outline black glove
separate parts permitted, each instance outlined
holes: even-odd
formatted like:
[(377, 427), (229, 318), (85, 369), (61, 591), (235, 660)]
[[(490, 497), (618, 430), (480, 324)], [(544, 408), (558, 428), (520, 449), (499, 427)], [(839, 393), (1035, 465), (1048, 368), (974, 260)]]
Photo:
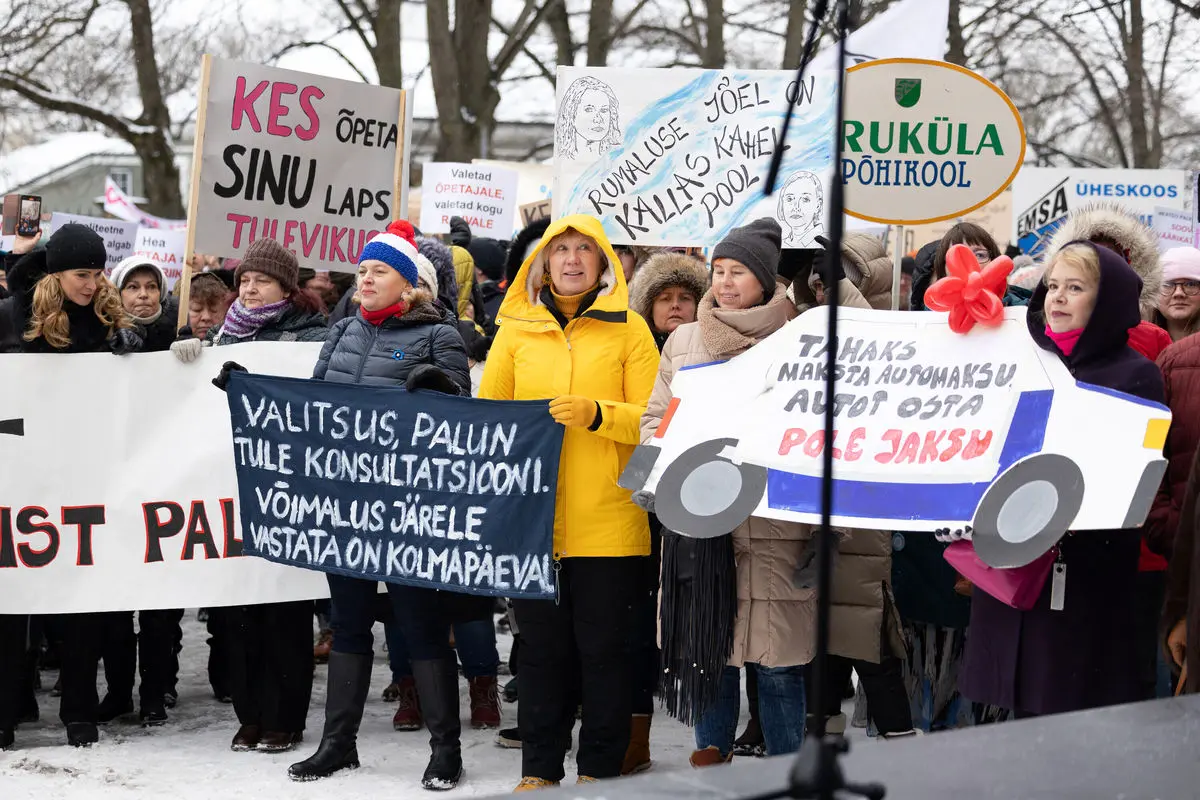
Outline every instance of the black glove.
[(124, 328), (116, 330), (108, 340), (108, 345), (112, 353), (116, 355), (125, 355), (140, 351), (143, 345), (143, 337), (133, 328)]
[(223, 365), (221, 370), (217, 377), (212, 380), (213, 385), (222, 391), (227, 391), (227, 388), (231, 373), (236, 371), (241, 372), (249, 372), (244, 366), (232, 361), (226, 361)]
[(830, 253), (831, 242), (823, 236), (816, 236), (816, 241), (824, 248), (824, 252), (818, 252), (814, 259), (812, 269), (820, 278), (824, 286), (829, 286), (840, 281), (846, 277), (845, 271), (840, 254)]
[(410, 392), (423, 389), (453, 395), (459, 395), (460, 391), (458, 385), (454, 383), (446, 373), (439, 368), (431, 364), (420, 364), (409, 373), (405, 383), (405, 389)]
[(176, 341), (182, 341), (187, 339), (196, 338), (190, 326), (186, 325), (178, 330)]

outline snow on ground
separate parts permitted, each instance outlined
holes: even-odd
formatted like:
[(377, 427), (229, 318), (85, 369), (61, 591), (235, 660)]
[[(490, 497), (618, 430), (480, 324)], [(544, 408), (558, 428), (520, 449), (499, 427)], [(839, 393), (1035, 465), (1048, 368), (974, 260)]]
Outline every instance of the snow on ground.
[[(65, 730), (58, 720), (58, 699), (40, 691), (41, 722), (22, 726), (17, 732), (17, 749), (0, 753), (0, 796), (5, 800), (59, 800), (157, 797), (165, 800), (311, 798), (350, 800), (373, 798), (430, 798), (418, 783), (428, 757), (427, 732), (394, 732), (390, 721), (396, 706), (379, 698), (390, 679), (381, 625), (376, 626), (376, 655), (371, 690), (358, 744), (363, 767), (306, 785), (288, 781), (287, 766), (315, 752), (322, 728), (326, 667), (317, 666), (305, 740), (297, 751), (274, 755), (232, 752), (228, 746), (238, 726), (233, 708), (214, 699), (206, 677), (207, 650), (205, 629), (192, 609), (185, 614), (179, 685), (180, 701), (165, 727), (146, 731), (134, 723), (116, 723), (101, 729), (101, 741), (92, 748), (75, 749), (65, 745)], [(520, 751), (498, 748), (494, 743), (495, 732), (470, 730), (466, 680), (461, 682), (465, 779), (453, 796), (478, 796), (508, 793), (520, 778)], [(686, 769), (693, 744), (692, 731), (659, 712), (652, 727), (652, 753), (657, 771)], [(504, 706), (504, 726), (516, 725), (516, 706)], [(511, 640), (505, 635), (500, 642), (502, 662), (506, 662)], [(575, 780), (573, 753), (567, 758), (567, 781)], [(55, 672), (41, 673), (46, 689), (54, 684)]]

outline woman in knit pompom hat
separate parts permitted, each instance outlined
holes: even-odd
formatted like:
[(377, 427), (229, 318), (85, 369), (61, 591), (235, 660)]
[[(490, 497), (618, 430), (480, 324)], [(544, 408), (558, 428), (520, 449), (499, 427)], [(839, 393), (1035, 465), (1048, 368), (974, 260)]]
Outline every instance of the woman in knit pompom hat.
[[(332, 326), (315, 368), (313, 379), (373, 386), (391, 386), (469, 396), (471, 385), (465, 347), (456, 327), (447, 323), (433, 301), (438, 282), (434, 268), (418, 251), (412, 226), (400, 219), (370, 241), (360, 256), (358, 283), (361, 306), (356, 314)], [(490, 617), (492, 598), (389, 583), (387, 588), (396, 624), (408, 645), (414, 682), (430, 739), (431, 757), (421, 779), (423, 787), (432, 790), (453, 789), (462, 773), (457, 662), (447, 640), (452, 623)], [(320, 746), (310, 758), (289, 767), (289, 776), (296, 781), (316, 780), (359, 765), (357, 735), (370, 685), (377, 581), (329, 574), (328, 581), (336, 625), (329, 657), (325, 720)], [(430, 289), (419, 287), (422, 268), (426, 271)]]

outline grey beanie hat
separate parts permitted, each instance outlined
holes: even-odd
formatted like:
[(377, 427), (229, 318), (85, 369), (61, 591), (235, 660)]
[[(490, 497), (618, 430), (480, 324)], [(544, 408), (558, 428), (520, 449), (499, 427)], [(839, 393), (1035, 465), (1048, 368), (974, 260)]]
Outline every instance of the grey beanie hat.
[(734, 228), (713, 250), (711, 259), (730, 258), (741, 262), (758, 278), (763, 289), (764, 299), (772, 298), (775, 290), (781, 253), (782, 234), (780, 225), (774, 218), (762, 217), (742, 227)]

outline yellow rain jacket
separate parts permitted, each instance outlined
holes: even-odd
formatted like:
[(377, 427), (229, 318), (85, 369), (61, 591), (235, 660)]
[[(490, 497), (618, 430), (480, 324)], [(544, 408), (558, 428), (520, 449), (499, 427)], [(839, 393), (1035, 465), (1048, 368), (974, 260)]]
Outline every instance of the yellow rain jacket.
[(459, 246), (451, 246), (451, 250), (456, 277), (459, 289), (459, 294), (457, 300), (457, 315), (461, 319), (466, 317), (466, 310), (470, 302), (471, 296), (475, 281), (475, 266), (474, 261), (468, 250)]
[[(647, 515), (631, 502), (631, 492), (617, 486), (617, 481), (640, 438), (639, 425), (657, 376), (659, 354), (646, 322), (628, 309), (628, 291), (620, 264), (597, 219), (586, 215), (572, 215), (552, 223), (511, 284), (499, 309), (500, 327), (487, 359), (479, 397), (502, 400), (552, 399), (561, 395), (581, 395), (600, 403), (602, 422), (595, 432), (579, 427), (567, 427), (563, 443), (557, 485), (554, 545), (555, 558), (639, 556), (651, 553)], [(550, 239), (571, 228), (596, 240), (607, 263), (602, 264), (600, 295), (562, 328), (539, 297), (549, 267), (543, 251)]]

